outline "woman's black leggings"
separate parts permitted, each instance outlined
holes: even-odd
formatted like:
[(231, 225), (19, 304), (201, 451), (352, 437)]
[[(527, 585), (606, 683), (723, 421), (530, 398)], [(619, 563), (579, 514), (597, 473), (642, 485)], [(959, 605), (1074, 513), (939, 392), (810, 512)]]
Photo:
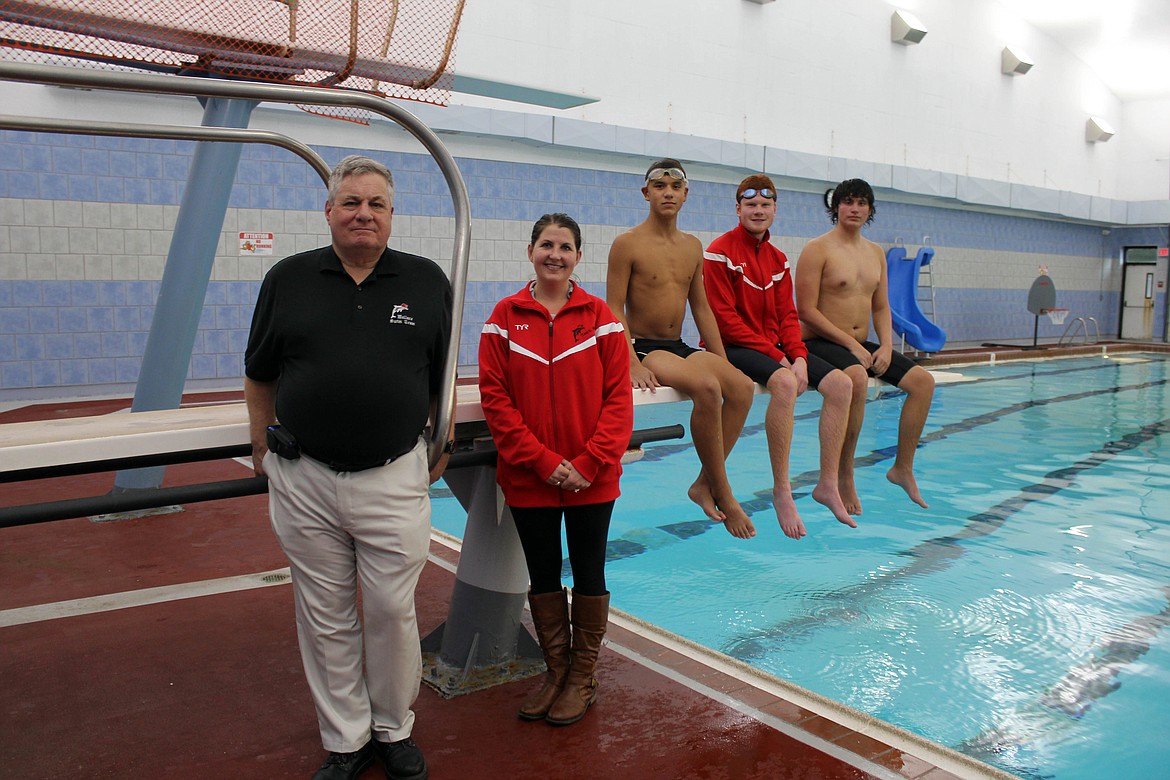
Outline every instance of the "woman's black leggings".
[(569, 558), (573, 576), (573, 591), (589, 596), (601, 596), (607, 593), (604, 572), (607, 537), (614, 501), (581, 506), (524, 508), (510, 507), (524, 552), (530, 579), (530, 591), (535, 594), (554, 592), (561, 589), (562, 557), (561, 534), (561, 518), (563, 513)]

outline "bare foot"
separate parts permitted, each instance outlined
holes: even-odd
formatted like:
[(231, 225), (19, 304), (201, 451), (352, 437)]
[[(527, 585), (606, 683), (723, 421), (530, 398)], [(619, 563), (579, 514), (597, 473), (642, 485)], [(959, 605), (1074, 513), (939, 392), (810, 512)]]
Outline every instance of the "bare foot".
[(895, 466), (890, 469), (887, 473), (887, 479), (892, 483), (901, 487), (913, 502), (924, 508), (928, 508), (927, 503), (923, 499), (920, 493), (913, 473), (909, 470), (902, 470)]
[(739, 517), (732, 516), (723, 522), (729, 533), (734, 537), (741, 539), (752, 539), (757, 533), (754, 525), (746, 513), (741, 513)]
[(813, 499), (830, 510), (839, 522), (855, 529), (857, 525), (848, 512), (840, 494), (835, 485), (819, 483), (812, 492)]
[(838, 483), (838, 491), (846, 510), (850, 515), (859, 516), (862, 514), (862, 506), (852, 477), (840, 477)]
[(778, 488), (773, 491), (773, 502), (779, 523), (785, 535), (792, 539), (799, 540), (807, 534), (804, 524), (798, 513), (793, 500), (790, 489), (784, 488)]
[(749, 539), (755, 536), (757, 532), (753, 523), (734, 496), (728, 494), (724, 500), (717, 500), (719, 506), (726, 518), (723, 522), (729, 533), (736, 538)]
[(688, 490), (688, 497), (701, 508), (706, 516), (714, 522), (724, 522), (727, 518), (726, 514), (720, 510), (703, 474), (700, 475)]

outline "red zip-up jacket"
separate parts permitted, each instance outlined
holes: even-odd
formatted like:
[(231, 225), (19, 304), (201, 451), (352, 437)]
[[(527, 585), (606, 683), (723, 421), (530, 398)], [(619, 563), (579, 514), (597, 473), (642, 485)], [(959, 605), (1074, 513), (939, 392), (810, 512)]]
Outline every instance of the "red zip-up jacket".
[(794, 300), (794, 285), (788, 258), (769, 241), (770, 232), (759, 242), (740, 224), (734, 229), (715, 239), (705, 252), (704, 285), (709, 304), (718, 325), (723, 344), (749, 348), (770, 356), (779, 362), (785, 356), (791, 361), (807, 357), (808, 351), (801, 337), (801, 329)]
[[(499, 302), (483, 328), (479, 349), (481, 406), (498, 451), (497, 478), (508, 506), (535, 507), (596, 504), (616, 499), (619, 494), (620, 460), (628, 446), (633, 424), (633, 410), (628, 347), (624, 330), (604, 301), (575, 285), (567, 302), (553, 319), (527, 287)], [(592, 485), (575, 494), (545, 482), (564, 458)]]

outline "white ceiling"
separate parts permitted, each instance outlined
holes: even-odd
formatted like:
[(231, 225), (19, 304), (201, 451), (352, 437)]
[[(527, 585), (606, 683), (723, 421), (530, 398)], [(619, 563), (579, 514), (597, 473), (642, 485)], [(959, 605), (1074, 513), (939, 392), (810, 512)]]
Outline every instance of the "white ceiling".
[(1094, 70), (1118, 97), (1124, 101), (1170, 97), (1170, 0), (999, 0), (1002, 4), (1073, 53)]

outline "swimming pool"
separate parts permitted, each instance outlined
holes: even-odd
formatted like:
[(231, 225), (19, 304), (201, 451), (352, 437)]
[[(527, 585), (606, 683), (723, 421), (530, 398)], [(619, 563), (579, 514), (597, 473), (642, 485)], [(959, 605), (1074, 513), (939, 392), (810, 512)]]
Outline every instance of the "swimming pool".
[[(615, 607), (819, 693), (1024, 777), (1087, 780), (1120, 771), (1127, 777), (1162, 777), (1170, 754), (1161, 726), (1170, 722), (1170, 607), (1170, 393), (1166, 355), (1124, 355), (957, 368), (966, 381), (940, 384), (917, 459), (920, 485), (931, 509), (917, 508), (883, 478), (893, 453), (900, 396), (871, 401), (858, 450), (858, 486), (865, 510), (855, 531), (838, 523), (808, 496), (817, 474), (816, 398), (805, 397), (798, 403), (792, 467), (794, 487), (809, 536), (797, 543), (781, 535), (772, 511), (763, 419), (766, 398), (759, 397), (729, 463), (733, 487), (761, 533), (746, 543), (705, 522), (683, 492), (699, 467), (689, 441), (648, 445), (646, 459), (627, 468), (611, 531), (607, 577)], [(637, 428), (684, 419), (685, 405), (639, 407)], [(436, 500), (436, 527), (461, 535), (463, 517), (454, 500)]]

